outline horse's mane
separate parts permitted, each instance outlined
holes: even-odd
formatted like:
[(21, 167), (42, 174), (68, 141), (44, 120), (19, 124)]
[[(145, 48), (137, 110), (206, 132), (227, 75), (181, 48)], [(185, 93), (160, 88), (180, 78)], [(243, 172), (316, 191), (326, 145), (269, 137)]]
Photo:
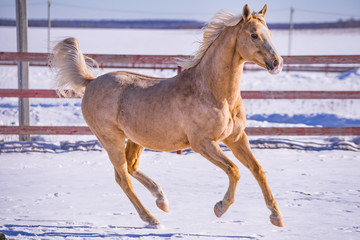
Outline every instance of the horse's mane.
[(218, 37), (225, 28), (230, 26), (234, 26), (238, 24), (242, 19), (242, 15), (238, 16), (224, 10), (222, 10), (215, 14), (215, 15), (207, 26), (203, 28), (204, 33), (203, 34), (203, 40), (200, 47), (193, 57), (193, 58), (189, 60), (185, 60), (179, 63), (182, 68), (187, 69), (191, 68), (197, 65), (201, 60), (205, 54), (207, 50), (211, 45)]

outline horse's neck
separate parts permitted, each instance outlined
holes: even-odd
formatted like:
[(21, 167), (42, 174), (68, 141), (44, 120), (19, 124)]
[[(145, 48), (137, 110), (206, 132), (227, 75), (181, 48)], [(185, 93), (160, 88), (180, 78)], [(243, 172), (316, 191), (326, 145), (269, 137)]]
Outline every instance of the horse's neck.
[(225, 100), (231, 105), (236, 104), (235, 101), (237, 101), (240, 96), (241, 77), (244, 63), (241, 58), (236, 52), (236, 37), (237, 33), (235, 28), (229, 28), (219, 36), (209, 48), (198, 66), (199, 69), (203, 78), (201, 79), (204, 83), (205, 87), (209, 89), (218, 101), (222, 102)]

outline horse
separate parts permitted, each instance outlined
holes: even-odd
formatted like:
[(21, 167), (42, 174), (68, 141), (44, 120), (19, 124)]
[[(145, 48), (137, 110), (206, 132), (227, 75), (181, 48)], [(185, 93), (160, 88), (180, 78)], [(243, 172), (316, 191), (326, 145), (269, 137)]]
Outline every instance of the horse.
[(214, 212), (217, 217), (221, 217), (235, 200), (235, 189), (240, 178), (239, 169), (224, 153), (217, 142), (223, 142), (243, 165), (249, 169), (257, 181), (262, 191), (266, 205), (271, 212), (270, 220), (273, 225), (283, 227), (284, 223), (266, 179), (264, 171), (251, 152), (249, 141), (245, 132), (246, 116), (240, 90), (241, 78), (245, 61), (251, 61), (266, 69), (270, 74), (281, 73), (283, 61), (271, 42), (271, 34), (264, 19), (267, 8), (266, 4), (259, 12), (251, 13), (247, 4), (243, 7), (241, 16), (225, 11), (219, 11), (204, 29), (203, 42), (193, 58), (185, 60), (181, 63), (184, 70), (172, 78), (158, 78), (125, 71), (112, 72), (96, 77), (93, 72), (94, 68), (89, 58), (82, 54), (77, 39), (68, 38), (60, 42), (54, 47), (52, 65), (58, 70), (56, 80), (59, 94), (66, 96), (69, 89), (82, 97), (82, 114), (89, 127), (106, 151), (115, 171), (115, 179), (136, 209), (141, 219), (153, 227), (159, 226), (160, 222), (144, 207), (134, 191), (130, 175), (146, 187), (156, 199), (156, 205), (165, 212), (169, 211), (168, 200), (161, 187), (139, 169), (139, 158), (145, 148), (162, 151), (174, 151), (191, 147), (193, 151), (200, 154), (225, 172), (229, 179), (228, 188), (223, 199), (215, 204)]

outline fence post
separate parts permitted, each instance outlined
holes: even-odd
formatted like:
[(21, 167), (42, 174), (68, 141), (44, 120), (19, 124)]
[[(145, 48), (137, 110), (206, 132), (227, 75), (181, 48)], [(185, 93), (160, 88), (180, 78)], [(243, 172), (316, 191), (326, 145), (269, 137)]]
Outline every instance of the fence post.
[[(16, 15), (17, 37), (17, 52), (28, 52), (28, 44), (27, 31), (28, 27), (27, 10), (27, 0), (16, 0)], [(19, 126), (28, 126), (30, 122), (29, 113), (29, 98), (19, 98), (18, 104), (19, 118)], [(29, 87), (28, 79), (29, 73), (29, 62), (18, 62), (18, 89), (28, 89)], [(30, 141), (30, 135), (19, 135), (19, 141)]]
[(294, 27), (293, 20), (294, 9), (291, 5), (290, 12), (290, 16), (289, 31), (288, 49), (288, 56), (292, 55), (291, 54), (292, 37), (292, 32)]
[(48, 0), (48, 53), (50, 53), (50, 35), (51, 23), (50, 12), (51, 2), (52, 1)]
[[(179, 66), (177, 68), (177, 74), (180, 74), (182, 72), (182, 68), (183, 67)], [(183, 150), (181, 150), (183, 149), (179, 150), (178, 149), (177, 154), (183, 154)]]

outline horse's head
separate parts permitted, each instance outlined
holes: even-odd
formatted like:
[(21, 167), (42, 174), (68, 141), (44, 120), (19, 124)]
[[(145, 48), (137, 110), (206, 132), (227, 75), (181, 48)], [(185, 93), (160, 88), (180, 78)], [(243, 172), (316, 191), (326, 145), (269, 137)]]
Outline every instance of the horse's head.
[(237, 44), (237, 50), (240, 56), (246, 61), (251, 61), (264, 68), (268, 70), (269, 73), (274, 74), (281, 72), (283, 64), (283, 61), (280, 55), (278, 54), (271, 41), (271, 35), (270, 31), (267, 26), (264, 19), (267, 8), (266, 4), (261, 11), (257, 13), (251, 13), (249, 8), (247, 4), (243, 7), (242, 19), (243, 17), (243, 23), (239, 32)]

